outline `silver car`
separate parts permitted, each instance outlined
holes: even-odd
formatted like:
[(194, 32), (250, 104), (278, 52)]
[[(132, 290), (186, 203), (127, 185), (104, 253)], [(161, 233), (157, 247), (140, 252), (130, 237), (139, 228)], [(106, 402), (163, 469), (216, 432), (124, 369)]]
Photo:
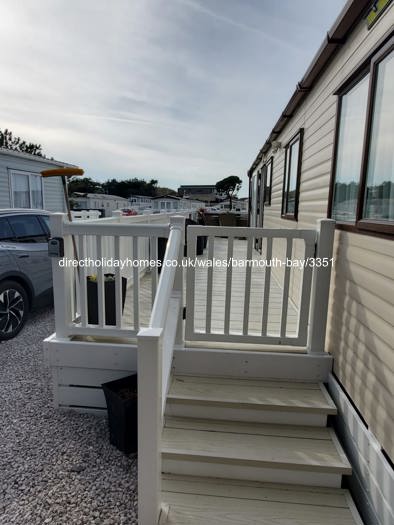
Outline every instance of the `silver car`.
[(11, 339), (20, 332), (26, 322), (29, 311), (33, 308), (49, 304), (52, 300), (52, 280), (51, 261), (48, 255), (49, 221), (50, 212), (28, 209), (2, 209), (0, 213), (0, 341)]

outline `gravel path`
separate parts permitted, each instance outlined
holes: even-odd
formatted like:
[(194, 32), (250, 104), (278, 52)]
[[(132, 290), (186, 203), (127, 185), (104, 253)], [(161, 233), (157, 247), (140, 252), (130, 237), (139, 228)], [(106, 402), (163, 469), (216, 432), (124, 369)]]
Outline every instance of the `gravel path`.
[(127, 457), (109, 444), (106, 419), (93, 416), (56, 411), (52, 406), (49, 374), (43, 362), (42, 340), (54, 331), (53, 311), (48, 309), (33, 314), (21, 334), (10, 342), (0, 343), (0, 525), (85, 524), (116, 525), (121, 524), (137, 524), (136, 512), (137, 504), (136, 488), (137, 464), (135, 457)]

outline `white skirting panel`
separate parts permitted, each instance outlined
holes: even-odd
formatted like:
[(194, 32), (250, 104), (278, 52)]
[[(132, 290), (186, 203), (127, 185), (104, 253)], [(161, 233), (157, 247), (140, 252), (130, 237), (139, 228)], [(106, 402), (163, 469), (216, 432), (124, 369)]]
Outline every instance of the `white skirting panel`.
[(338, 415), (335, 419), (335, 426), (342, 445), (353, 467), (353, 473), (349, 480), (351, 492), (366, 525), (394, 525), (394, 470), (382, 453), (380, 445), (374, 436), (365, 426), (334, 376), (330, 374), (328, 384), (328, 389), (338, 409)]
[(45, 360), (51, 370), (52, 375), (54, 404), (56, 408), (66, 409), (97, 414), (106, 415), (106, 403), (101, 385), (106, 382), (121, 378), (131, 374), (137, 370), (137, 350), (135, 345), (123, 343), (79, 341), (65, 339), (59, 340), (54, 334), (44, 341)]

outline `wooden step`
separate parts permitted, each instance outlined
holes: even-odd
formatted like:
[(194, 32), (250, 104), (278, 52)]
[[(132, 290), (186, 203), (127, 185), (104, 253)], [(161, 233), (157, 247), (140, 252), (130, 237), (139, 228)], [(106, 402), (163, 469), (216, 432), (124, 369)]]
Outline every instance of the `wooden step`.
[(159, 525), (274, 525), (362, 525), (362, 522), (347, 490), (288, 485), (284, 485), (182, 476), (163, 475), (162, 484), (162, 493), (163, 509), (167, 510), (162, 515)]
[(351, 475), (351, 467), (332, 430), (328, 428), (319, 428), (304, 426), (278, 425), (254, 423), (216, 421), (190, 418), (166, 417), (163, 431), (162, 446), (163, 472), (176, 474), (249, 480), (312, 485), (332, 487), (340, 487), (342, 475)]
[(166, 412), (168, 416), (191, 417), (218, 420), (261, 422), (283, 424), (296, 424), (316, 426), (326, 426), (328, 414), (336, 414), (336, 408), (323, 384), (237, 379), (208, 377), (174, 376), (172, 381), (167, 398)]

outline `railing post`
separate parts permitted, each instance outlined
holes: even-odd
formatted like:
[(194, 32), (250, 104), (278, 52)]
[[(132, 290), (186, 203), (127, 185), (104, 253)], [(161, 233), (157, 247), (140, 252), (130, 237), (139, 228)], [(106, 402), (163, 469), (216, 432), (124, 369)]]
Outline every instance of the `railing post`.
[(307, 349), (309, 353), (323, 353), (325, 350), (325, 343), (328, 308), (331, 271), (331, 259), (333, 255), (333, 246), (335, 230), (335, 221), (331, 219), (321, 219), (317, 221), (317, 245), (315, 262), (321, 263), (328, 259), (328, 265), (324, 267), (315, 265), (313, 273), (311, 293), (311, 298), (309, 320), (309, 329)]
[(157, 525), (160, 516), (161, 494), (161, 467), (162, 397), (162, 328), (143, 328), (138, 335), (138, 424), (138, 525)]
[(181, 240), (177, 259), (178, 265), (176, 269), (173, 289), (175, 294), (180, 297), (180, 307), (175, 341), (175, 345), (179, 347), (184, 345), (184, 337), (183, 308), (184, 304), (183, 289), (183, 269), (182, 262), (184, 253), (185, 237), (185, 217), (178, 215), (170, 217), (170, 228), (175, 229), (181, 229)]
[[(53, 290), (54, 299), (55, 319), (55, 328), (57, 338), (65, 338), (68, 334), (68, 324), (71, 319), (71, 299), (70, 295), (72, 291), (69, 280), (70, 272), (69, 268), (58, 266), (62, 257), (52, 257), (52, 264)], [(63, 238), (64, 244), (64, 257), (70, 256), (73, 252), (71, 243), (70, 236), (65, 236), (63, 227), (66, 214), (60, 213), (55, 213), (50, 216), (50, 225), (51, 237), (56, 237)]]

